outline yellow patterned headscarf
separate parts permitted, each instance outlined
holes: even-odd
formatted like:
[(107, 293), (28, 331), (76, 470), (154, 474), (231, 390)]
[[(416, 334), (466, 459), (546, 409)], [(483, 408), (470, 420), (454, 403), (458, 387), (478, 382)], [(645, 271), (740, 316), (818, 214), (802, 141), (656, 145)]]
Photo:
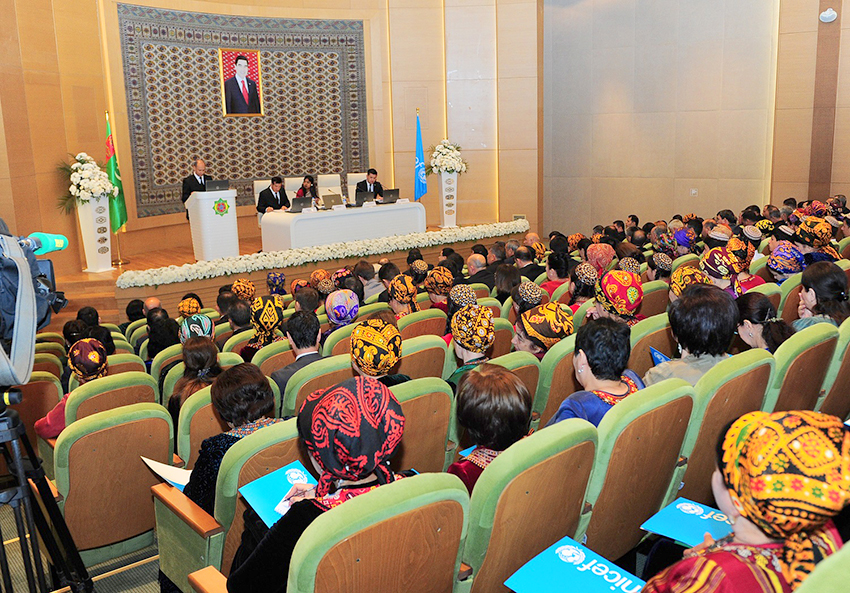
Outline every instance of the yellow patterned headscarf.
[(418, 311), (419, 307), (416, 299), (418, 290), (411, 277), (404, 274), (399, 274), (392, 279), (388, 288), (388, 294), (389, 298), (406, 305), (410, 306), (412, 311)]
[(518, 322), (529, 339), (545, 350), (547, 350), (556, 344), (562, 339), (573, 333), (573, 319), (569, 307), (556, 303), (550, 302), (527, 311), (520, 316)]
[(822, 252), (827, 254), (836, 260), (841, 259), (841, 257), (831, 245), (833, 234), (833, 228), (831, 224), (822, 218), (814, 216), (809, 216), (802, 222), (797, 231), (795, 238), (799, 242), (817, 249)]
[(743, 516), (755, 524), (770, 538), (785, 540), (781, 563), (783, 575), (794, 590), (811, 573), (822, 554), (811, 537), (850, 502), (850, 433), (837, 417), (810, 411), (777, 412), (770, 414), (759, 411), (746, 414), (733, 423), (723, 438), (721, 468), (724, 481), (735, 506)]
[(711, 278), (704, 272), (700, 269), (688, 266), (681, 266), (672, 272), (670, 282), (670, 289), (679, 298), (687, 287), (694, 284), (712, 284)]
[(727, 244), (726, 248), (732, 268), (735, 273), (740, 273), (748, 270), (750, 264), (755, 252), (755, 248), (752, 244), (737, 237), (733, 236)]
[(79, 381), (86, 381), (105, 376), (108, 374), (108, 368), (107, 353), (105, 348), (99, 340), (92, 338), (84, 338), (74, 343), (68, 351), (68, 363), (71, 370)]
[(254, 283), (246, 278), (239, 278), (232, 283), (231, 287), (231, 291), (235, 294), (238, 299), (251, 302), (250, 301), (254, 298), (256, 289)]
[(184, 318), (187, 318), (194, 314), (199, 313), (201, 309), (200, 303), (193, 296), (180, 301), (177, 308), (179, 315)]
[(568, 236), (568, 247), (570, 252), (574, 251), (578, 248), (578, 244), (582, 239), (587, 238), (581, 233), (576, 233)]
[(279, 300), (268, 296), (254, 298), (251, 304), (251, 323), (255, 333), (254, 337), (251, 342), (257, 344), (266, 345), (272, 341), (274, 337), (274, 330), (279, 326), (283, 313)]
[(447, 268), (442, 266), (437, 266), (429, 271), (424, 282), (424, 287), (427, 292), (433, 294), (440, 296), (448, 296), (452, 288), (453, 278), (451, 271)]
[(495, 335), (492, 310), (488, 307), (475, 304), (463, 306), (452, 318), (451, 327), (453, 339), (463, 347), (474, 353), (484, 353), (494, 343)]
[(602, 276), (596, 286), (596, 301), (609, 313), (626, 318), (633, 318), (642, 300), (643, 292), (640, 277), (636, 274), (620, 270), (612, 270)]
[(542, 242), (537, 241), (533, 243), (531, 247), (535, 252), (535, 256), (538, 261), (543, 258), (545, 254), (546, 249)]
[(395, 326), (380, 319), (372, 318), (357, 324), (354, 328), (351, 335), (351, 355), (353, 360), (364, 373), (370, 376), (379, 376), (386, 375), (398, 361), (401, 357), (402, 339), (398, 330)]

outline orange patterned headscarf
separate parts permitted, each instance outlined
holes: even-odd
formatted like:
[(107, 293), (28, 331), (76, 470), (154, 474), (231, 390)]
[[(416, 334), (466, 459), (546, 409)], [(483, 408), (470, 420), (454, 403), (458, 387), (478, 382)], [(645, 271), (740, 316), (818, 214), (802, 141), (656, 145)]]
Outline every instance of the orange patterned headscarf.
[(595, 243), (587, 247), (587, 261), (596, 269), (598, 274), (602, 275), (616, 256), (615, 252), (612, 246), (606, 243)]
[(317, 289), (322, 280), (326, 279), (332, 281), (332, 278), (329, 272), (323, 269), (315, 269), (310, 275), (310, 283), (313, 288)]
[(568, 247), (570, 252), (574, 251), (578, 248), (578, 244), (582, 239), (587, 238), (581, 233), (571, 234), (568, 238)]
[(785, 540), (781, 562), (783, 575), (794, 590), (808, 576), (824, 553), (812, 539), (829, 519), (841, 512), (850, 503), (850, 433), (837, 417), (810, 411), (777, 412), (770, 414), (758, 411), (745, 414), (734, 422), (724, 436), (720, 466), (724, 482), (739, 513), (752, 522), (770, 538)]

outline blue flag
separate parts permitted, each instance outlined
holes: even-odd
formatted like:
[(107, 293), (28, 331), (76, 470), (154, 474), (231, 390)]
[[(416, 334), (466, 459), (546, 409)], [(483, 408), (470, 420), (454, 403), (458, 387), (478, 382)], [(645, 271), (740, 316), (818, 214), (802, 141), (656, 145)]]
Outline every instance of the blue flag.
[(417, 202), (421, 197), (427, 193), (427, 187), (424, 155), (420, 122), (418, 113), (417, 115), (416, 131), (415, 166), (414, 176), (415, 178), (415, 184), (414, 198)]

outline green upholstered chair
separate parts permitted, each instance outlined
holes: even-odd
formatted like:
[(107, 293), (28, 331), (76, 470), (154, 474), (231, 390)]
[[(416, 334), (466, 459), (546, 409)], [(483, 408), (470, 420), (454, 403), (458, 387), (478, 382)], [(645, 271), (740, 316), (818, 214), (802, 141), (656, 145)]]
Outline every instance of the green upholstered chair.
[(445, 313), (438, 309), (427, 309), (425, 310), (411, 313), (402, 317), (398, 321), (398, 329), (403, 340), (424, 335), (440, 336), (444, 335), (445, 331), (447, 317)]
[(779, 346), (774, 354), (776, 365), (775, 375), (766, 397), (764, 411), (815, 410), (828, 368), (835, 352), (839, 334), (838, 329), (829, 323), (817, 323), (794, 334)]
[(402, 340), (402, 355), (398, 364), (392, 369), (391, 373), (398, 373), (406, 375), (413, 379), (429, 377), (440, 378), (444, 369), (448, 355), (448, 348), (444, 339), (434, 335), (424, 335)]
[(850, 255), (850, 237), (846, 237), (839, 242), (838, 247), (838, 251), (842, 256), (843, 258), (847, 259)]
[(587, 496), (587, 503), (577, 537), (586, 534), (588, 547), (608, 559), (618, 559), (638, 544), (646, 534), (639, 526), (664, 506), (674, 477), (677, 464), (685, 446), (685, 437), (694, 407), (694, 389), (682, 379), (668, 379), (631, 395), (615, 405), (605, 415), (598, 427), (598, 450)]
[(139, 356), (144, 360), (148, 360), (148, 349), (149, 339), (145, 338), (139, 347)]
[(388, 303), (380, 302), (373, 302), (375, 303), (365, 304), (359, 308), (357, 319), (361, 320), (378, 311), (385, 310), (391, 310)]
[(653, 365), (653, 361), (650, 352), (651, 347), (673, 359), (678, 350), (678, 344), (672, 332), (667, 313), (663, 313), (646, 319), (639, 322), (631, 328), (631, 352), (628, 367), (642, 378)]
[(53, 332), (40, 332), (35, 334), (36, 343), (40, 343), (51, 342), (59, 344), (65, 347), (65, 342), (64, 337), (61, 333)]
[(217, 342), (222, 339), (226, 341), (233, 335), (233, 331), (229, 323), (222, 324), (217, 324), (215, 327), (215, 341)]
[(63, 360), (67, 360), (67, 355), (64, 344), (59, 344), (55, 342), (37, 342), (35, 345), (35, 353), (51, 353)]
[(571, 297), (569, 289), (570, 289), (570, 281), (565, 282), (556, 288), (552, 294), (550, 300), (554, 302), (561, 302), (564, 304), (568, 304)]
[(532, 406), (532, 428), (546, 425), (555, 414), (563, 401), (571, 394), (584, 389), (576, 379), (573, 364), (573, 359), (575, 344), (575, 333), (561, 340), (547, 351), (540, 363), (540, 375)]
[(126, 341), (124, 334), (119, 331), (114, 331), (110, 332), (113, 341)]
[(795, 593), (839, 593), (847, 589), (847, 568), (850, 563), (850, 545), (844, 545), (840, 550), (817, 564), (815, 569), (802, 583), (795, 591)]
[(798, 313), (797, 309), (799, 302), (799, 293), (802, 288), (801, 283), (802, 272), (788, 278), (780, 285), (781, 295), (780, 303), (778, 311), (780, 317), (789, 324), (798, 318)]
[(749, 290), (748, 292), (758, 293), (766, 295), (778, 313), (781, 301), (781, 287), (774, 282), (767, 282), (767, 283), (759, 285)]
[[(146, 323), (143, 323), (132, 331), (132, 332), (129, 336), (128, 341), (133, 347), (137, 347), (143, 340), (147, 338), (148, 334), (148, 329)], [(129, 326), (128, 329), (129, 332)]]
[[(116, 375), (124, 372), (128, 372), (132, 371), (146, 373), (146, 366), (143, 360), (137, 355), (130, 353), (117, 353), (112, 355), (107, 356), (108, 368), (108, 375)], [(75, 375), (72, 373), (69, 380), (69, 393), (79, 387), (79, 383)]]
[(171, 418), (165, 409), (155, 403), (140, 403), (94, 414), (69, 425), (56, 440), (55, 459), (55, 484), (60, 497), (59, 505), (84, 563), (89, 566), (113, 559), (151, 545), (154, 541), (154, 511), (149, 489), (160, 480), (141, 460), (142, 456), (164, 463), (170, 463), (172, 458), (172, 431)]
[(595, 299), (591, 298), (583, 303), (576, 311), (573, 316), (574, 332), (577, 332), (578, 330), (587, 318), (588, 312), (590, 309), (595, 307)]
[(686, 254), (675, 259), (672, 264), (671, 272), (673, 272), (680, 267), (684, 266), (697, 267), (699, 266), (699, 256), (692, 254)]
[(234, 335), (227, 339), (222, 349), (223, 352), (234, 352), (238, 354), (248, 341), (252, 339), (255, 334), (255, 330), (252, 328)]
[(636, 312), (648, 318), (665, 313), (666, 313), (669, 302), (669, 285), (662, 280), (658, 280), (642, 283), (643, 295), (642, 300)]
[(539, 285), (546, 281), (548, 278), (546, 272), (543, 272), (534, 279), (534, 283)]
[[(28, 384), (16, 386), (23, 394), (21, 402), (8, 407), (18, 412), (21, 422), (26, 429), (27, 436), (31, 444), (36, 447), (37, 439), (34, 429), (34, 423), (52, 410), (64, 395), (60, 380), (53, 373), (33, 370)], [(22, 449), (22, 454), (26, 453)]]
[(766, 266), (768, 258), (764, 256), (763, 258), (755, 259), (751, 262), (748, 270), (750, 274), (756, 275), (758, 272), (760, 270)]
[(502, 305), (497, 299), (490, 297), (484, 298), (478, 298), (476, 303), (480, 306), (485, 307), (490, 307), (494, 317), (499, 319), (501, 312)]
[(432, 305), (432, 300), (431, 302), (430, 297), (427, 292), (417, 293), (416, 300), (417, 304), (422, 311), (430, 309)]
[[(167, 408), (167, 403), (173, 392), (177, 382), (182, 376), (185, 370), (185, 364), (181, 361), (171, 368), (167, 373), (163, 382), (163, 388), (161, 391), (161, 400)], [(238, 354), (230, 352), (223, 352), (218, 354), (217, 358), (220, 366), (224, 369), (240, 364), (244, 362)]]
[(389, 388), (401, 405), (405, 418), (405, 428), (401, 443), (390, 462), (394, 471), (414, 469), (420, 473), (444, 471), (453, 461), (458, 442), (458, 432), (455, 415), (454, 398), (451, 386), (441, 379), (432, 377), (415, 379)]
[(493, 359), (488, 362), (504, 367), (516, 374), (526, 387), (529, 393), (533, 398), (537, 390), (540, 376), (541, 364), (537, 357), (527, 352), (521, 351), (516, 351)]
[(476, 482), (471, 498), (468, 534), (462, 557), (465, 564), (471, 566), (471, 576), (457, 584), (455, 591), (487, 592), (504, 590), (503, 582), (529, 560), (566, 535), (576, 538), (597, 446), (597, 432), (595, 427), (582, 419), (568, 419), (515, 443), (490, 463)]
[(381, 293), (376, 293), (365, 299), (364, 300), (363, 305), (368, 305), (373, 304), (378, 302), (378, 299)]
[(769, 238), (764, 238), (759, 245), (758, 251), (764, 255), (770, 255), (770, 250), (769, 246), (770, 240)]
[(843, 420), (847, 419), (850, 414), (850, 347), (850, 321), (845, 320), (839, 328), (839, 335), (835, 351), (824, 378), (822, 391), (816, 409), (821, 412), (837, 416)]
[(112, 332), (122, 333), (118, 325), (116, 324), (106, 322), (102, 322), (101, 321), (100, 326), (104, 327)]
[(114, 340), (115, 352), (117, 354), (135, 354), (135, 349), (127, 341), (122, 339), (123, 340)]
[(53, 375), (58, 379), (61, 379), (64, 369), (62, 362), (55, 354), (49, 353), (37, 353), (34, 355), (33, 372), (38, 371), (47, 372)]
[[(495, 336), (494, 342), (487, 351), (488, 358), (496, 358), (509, 353), (512, 348), (512, 341), (514, 333), (513, 326), (509, 321), (500, 317), (495, 317), (493, 321)], [(453, 347), (451, 352), (454, 352)]]
[[(711, 476), (715, 467), (717, 440), (722, 430), (731, 422), (746, 413), (762, 409), (766, 392), (773, 379), (775, 363), (773, 356), (765, 350), (754, 348), (724, 360), (708, 371), (694, 386), (695, 398), (693, 418), (685, 438), (686, 465), (681, 466), (673, 483), (672, 498), (679, 496), (707, 505), (715, 504), (711, 489)], [(680, 482), (684, 483), (679, 491)]]
[(150, 370), (150, 375), (156, 380), (157, 385), (161, 385), (164, 378), (164, 374), (173, 364), (182, 360), (183, 355), (182, 344), (178, 343), (167, 347), (155, 355), (152, 359)]
[(342, 327), (335, 330), (326, 338), (321, 350), (323, 357), (350, 353), (350, 337), (353, 330), (359, 322), (355, 322)]
[(486, 284), (480, 283), (474, 283), (469, 286), (475, 291), (477, 299), (480, 300), (486, 298), (490, 298), (490, 288)]
[(351, 377), (356, 376), (356, 372), (352, 369), (350, 355), (346, 354), (326, 358), (317, 361), (295, 372), (288, 382), (283, 397), (281, 416), (286, 417), (296, 415), (302, 403), (308, 394), (316, 390), (333, 386)]
[(260, 429), (241, 439), (226, 452), (221, 464), (216, 484), (215, 505), (213, 516), (208, 514), (177, 489), (164, 482), (152, 487), (155, 508), (160, 570), (183, 591), (191, 591), (187, 580), (190, 573), (210, 565), (228, 575), (244, 529), (243, 515), (248, 505), (238, 493), (239, 488), (294, 461), (300, 461), (312, 472), (312, 465), (307, 457), (306, 448), (300, 447), (295, 418)]
[(145, 327), (147, 322), (146, 318), (142, 318), (132, 322), (128, 325), (124, 332), (125, 337), (129, 342), (134, 331), (141, 327)]
[[(284, 367), (295, 361), (295, 353), (292, 351), (288, 340), (282, 340), (273, 342), (257, 351), (252, 359), (252, 363), (259, 367), (264, 374), (270, 377), (271, 373)], [(238, 353), (239, 349), (232, 352)]]

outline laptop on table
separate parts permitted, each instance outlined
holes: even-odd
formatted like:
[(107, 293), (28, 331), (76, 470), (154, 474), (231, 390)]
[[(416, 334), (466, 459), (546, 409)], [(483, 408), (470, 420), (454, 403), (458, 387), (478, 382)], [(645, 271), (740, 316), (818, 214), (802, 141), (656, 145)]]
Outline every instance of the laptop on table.
[(324, 209), (332, 209), (336, 205), (343, 205), (342, 195), (331, 192), (329, 192), (321, 196), (324, 204)]
[(289, 210), (290, 213), (301, 213), (303, 209), (312, 207), (312, 197), (296, 197), (292, 199), (292, 204)]
[(357, 191), (355, 195), (355, 206), (360, 207), (366, 202), (374, 202), (375, 198), (375, 192), (369, 192)]
[(226, 190), (230, 189), (229, 184), (229, 180), (211, 180), (207, 181), (205, 187), (206, 191), (215, 191)]
[(391, 204), (396, 202), (399, 198), (399, 189), (386, 189), (383, 191), (382, 204)]

